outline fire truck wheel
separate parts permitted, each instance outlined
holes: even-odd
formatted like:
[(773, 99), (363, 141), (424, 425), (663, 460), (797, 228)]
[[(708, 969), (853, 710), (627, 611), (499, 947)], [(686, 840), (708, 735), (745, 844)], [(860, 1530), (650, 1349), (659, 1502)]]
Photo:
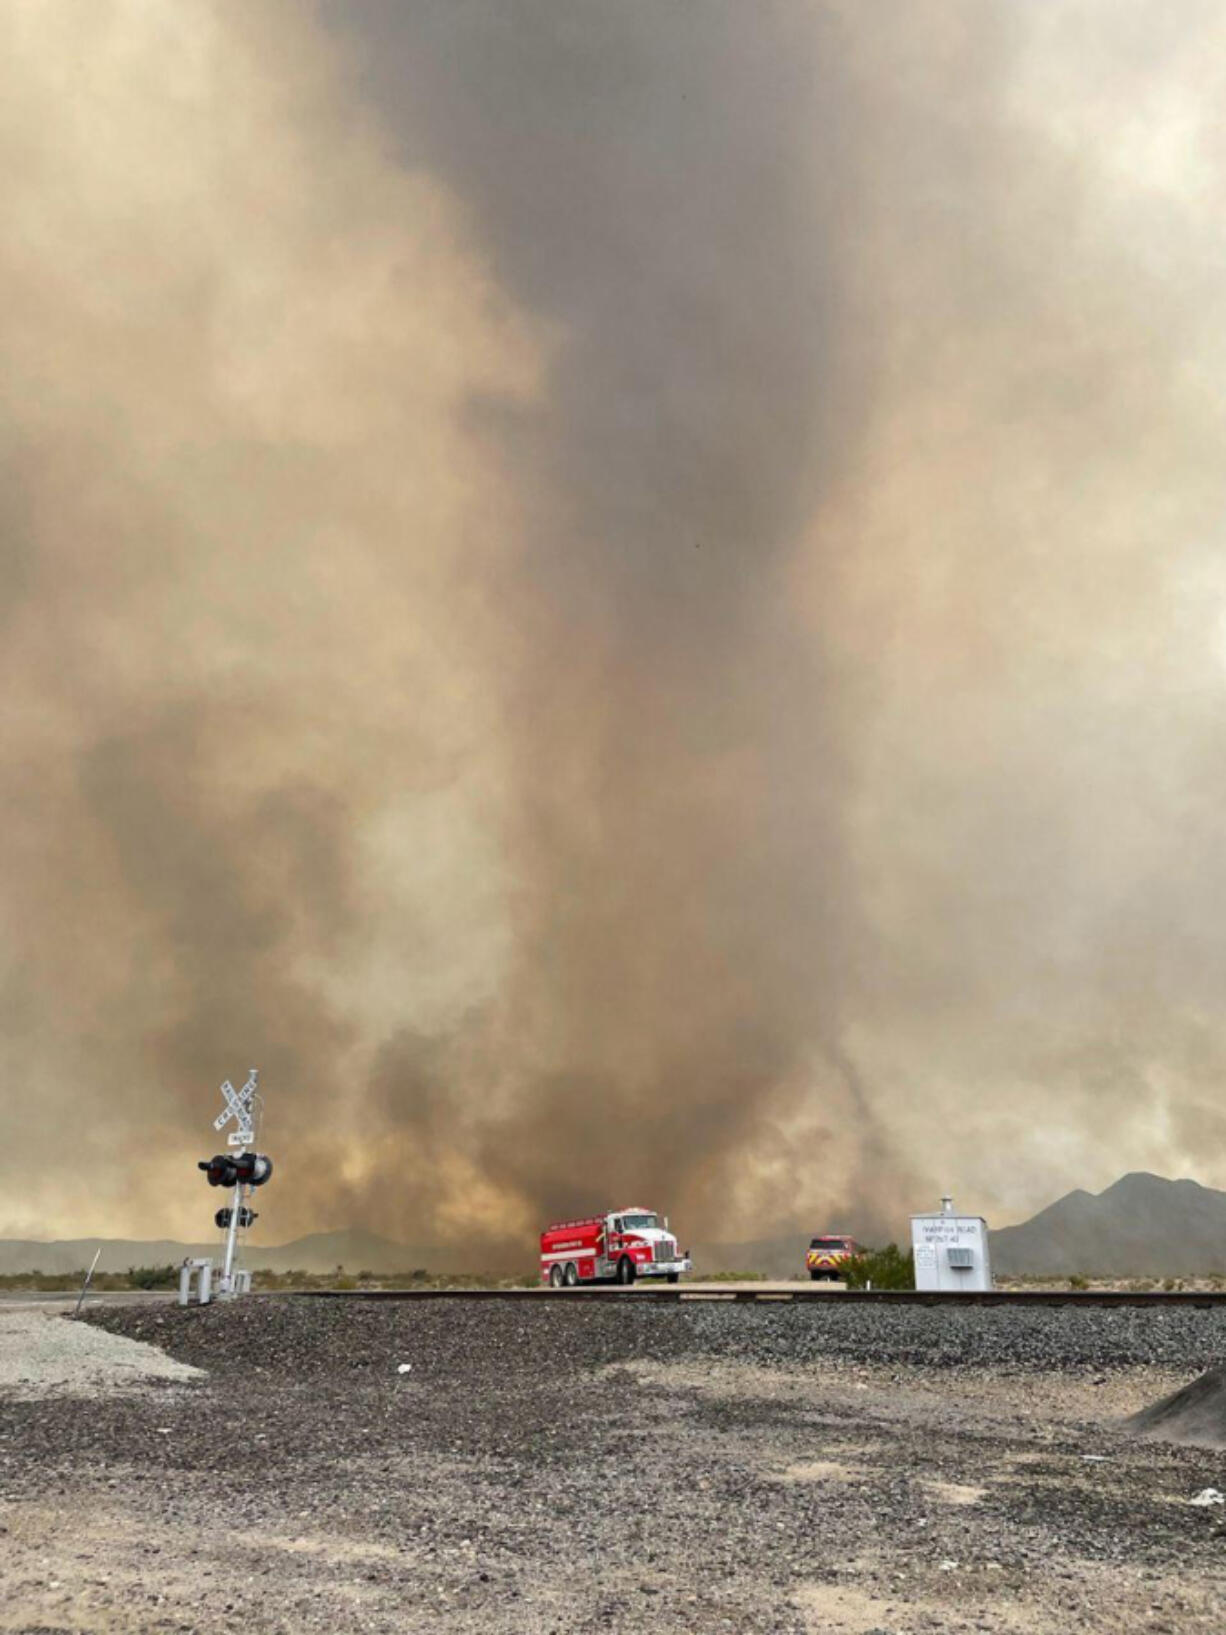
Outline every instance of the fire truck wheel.
[(628, 1256), (623, 1256), (619, 1262), (617, 1270), (617, 1280), (619, 1284), (628, 1285), (635, 1281), (636, 1271), (633, 1261)]
[(574, 1287), (579, 1281), (578, 1271), (574, 1263), (568, 1263), (565, 1270), (564, 1279), (566, 1287)]
[(563, 1285), (563, 1273), (560, 1265), (556, 1264), (550, 1270), (549, 1278), (550, 1286), (554, 1288), (561, 1288)]
[(667, 1280), (669, 1284), (677, 1284), (679, 1281), (680, 1273), (669, 1273), (667, 1276)]

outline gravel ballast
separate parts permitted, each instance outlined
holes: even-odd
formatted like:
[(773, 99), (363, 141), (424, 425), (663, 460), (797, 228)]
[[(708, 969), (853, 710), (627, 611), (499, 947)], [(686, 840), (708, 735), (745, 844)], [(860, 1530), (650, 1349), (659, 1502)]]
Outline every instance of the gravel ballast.
[(900, 1364), (934, 1370), (965, 1368), (1049, 1372), (1165, 1366), (1196, 1373), (1226, 1358), (1226, 1308), (1000, 1308), (841, 1304), (836, 1297), (813, 1304), (767, 1303), (736, 1306), (717, 1300), (670, 1305), (624, 1302), (357, 1300), (261, 1297), (240, 1305), (183, 1310), (98, 1308), (91, 1320), (116, 1332), (166, 1345), (180, 1359), (226, 1369), (259, 1365), (328, 1372), (383, 1367), (400, 1346), (416, 1350), (415, 1368), (502, 1374), (507, 1349), (524, 1345), (561, 1366), (598, 1366), (633, 1357), (667, 1360), (708, 1356), (758, 1365), (819, 1366), (835, 1361)]
[(26, 1405), (0, 1393), (0, 1523), (10, 1530), (2, 1628), (256, 1630), (344, 1629), (543, 1634), (547, 1631), (825, 1632), (1218, 1630), (1226, 1580), (1226, 1530), (1220, 1509), (1191, 1507), (1190, 1496), (1226, 1485), (1220, 1454), (1131, 1438), (1123, 1419), (1190, 1380), (1226, 1353), (1226, 1313), (1185, 1307), (1166, 1311), (777, 1305), (418, 1301), (409, 1304), (258, 1297), (212, 1309), (97, 1308), (90, 1321), (110, 1334), (154, 1344), (207, 1378), (86, 1404), (73, 1396)]

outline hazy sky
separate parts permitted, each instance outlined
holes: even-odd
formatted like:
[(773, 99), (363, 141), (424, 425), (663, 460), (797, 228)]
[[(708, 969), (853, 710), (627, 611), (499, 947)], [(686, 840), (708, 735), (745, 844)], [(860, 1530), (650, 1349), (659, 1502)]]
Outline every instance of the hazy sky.
[(192, 0), (56, 0), (0, 8), (0, 417), (5, 949), (0, 1234), (205, 1235), (216, 1200), (192, 1166), (212, 1150), (217, 1083), (261, 1067), (276, 1180), (263, 1197), (262, 1238), (353, 1224), (417, 1242), (522, 1245), (545, 1216), (633, 1201), (667, 1209), (686, 1237), (744, 1238), (785, 1228), (892, 1233), (946, 1189), (1000, 1223), (1134, 1167), (1226, 1185), (1226, 125), (1226, 8), (1191, 0), (824, 4), (771, 0)]

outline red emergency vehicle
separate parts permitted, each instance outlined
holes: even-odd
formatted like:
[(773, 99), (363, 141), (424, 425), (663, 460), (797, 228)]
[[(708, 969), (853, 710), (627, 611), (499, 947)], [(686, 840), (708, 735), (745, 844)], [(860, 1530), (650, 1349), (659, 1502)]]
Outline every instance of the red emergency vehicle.
[(692, 1263), (669, 1230), (666, 1216), (662, 1224), (655, 1212), (639, 1208), (627, 1208), (589, 1217), (554, 1223), (543, 1231), (540, 1239), (541, 1281), (556, 1288), (605, 1280), (629, 1285), (641, 1277), (662, 1277), (675, 1284)]
[(812, 1238), (806, 1258), (806, 1263), (811, 1279), (815, 1281), (826, 1279), (837, 1281), (843, 1276), (847, 1261), (864, 1253), (860, 1244), (853, 1238), (847, 1235), (828, 1235)]

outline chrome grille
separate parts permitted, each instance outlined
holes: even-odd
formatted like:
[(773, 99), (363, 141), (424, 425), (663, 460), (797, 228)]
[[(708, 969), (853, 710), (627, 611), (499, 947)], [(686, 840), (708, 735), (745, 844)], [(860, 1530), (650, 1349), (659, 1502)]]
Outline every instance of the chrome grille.
[(674, 1260), (676, 1256), (675, 1243), (671, 1240), (655, 1240), (653, 1247), (653, 1262), (668, 1262)]

